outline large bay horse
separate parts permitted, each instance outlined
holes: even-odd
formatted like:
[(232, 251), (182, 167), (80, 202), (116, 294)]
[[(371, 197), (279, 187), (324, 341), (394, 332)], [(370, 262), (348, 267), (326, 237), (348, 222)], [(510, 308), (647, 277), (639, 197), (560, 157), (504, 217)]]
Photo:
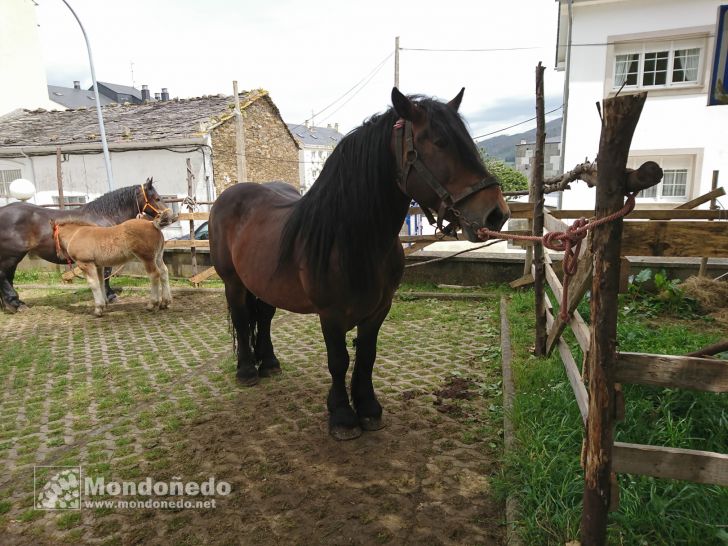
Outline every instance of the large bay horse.
[[(12, 203), (0, 208), (0, 302), (6, 311), (15, 312), (24, 305), (13, 286), (13, 281), (17, 265), (27, 253), (31, 253), (53, 263), (65, 263), (57, 256), (52, 232), (51, 221), (61, 217), (103, 225), (115, 225), (144, 213), (152, 219), (166, 206), (154, 187), (152, 177), (143, 184), (121, 188), (103, 195), (91, 202), (75, 209), (62, 210), (46, 208), (27, 203)], [(106, 280), (105, 284), (107, 296), (111, 301), (116, 297)]]
[(52, 223), (57, 255), (61, 258), (74, 262), (82, 271), (92, 291), (95, 303), (94, 316), (101, 317), (108, 302), (102, 286), (103, 274), (103, 267), (120, 266), (134, 259), (141, 261), (151, 281), (151, 292), (147, 310), (166, 309), (171, 302), (168, 270), (163, 260), (164, 250), (164, 237), (161, 232), (162, 228), (176, 221), (170, 209), (165, 209), (153, 221), (135, 218), (114, 226), (100, 226), (75, 219), (62, 218)]
[[(445, 218), (459, 222), (469, 241), (477, 241), (476, 229), (483, 226), (498, 231), (510, 215), (497, 179), (487, 171), (458, 111), (464, 89), (449, 104), (418, 96), (406, 97), (395, 88), (392, 92), (393, 108), (370, 119), (343, 138), (331, 154), (313, 187), (301, 198), (293, 188), (283, 183), (234, 185), (220, 195), (210, 213), (210, 245), (213, 264), (223, 281), (237, 349), (237, 379), (248, 386), (257, 383), (259, 377), (281, 372), (270, 337), (271, 320), (277, 307), (300, 313), (319, 314), (332, 382), (327, 400), (330, 433), (337, 439), (356, 438), (364, 430), (382, 428), (382, 410), (371, 384), (378, 332), (387, 314), (403, 272), (404, 254), (398, 238), (411, 198)], [(345, 382), (349, 359), (344, 334), (356, 326), (357, 331), (355, 363), (351, 383), (352, 410)]]

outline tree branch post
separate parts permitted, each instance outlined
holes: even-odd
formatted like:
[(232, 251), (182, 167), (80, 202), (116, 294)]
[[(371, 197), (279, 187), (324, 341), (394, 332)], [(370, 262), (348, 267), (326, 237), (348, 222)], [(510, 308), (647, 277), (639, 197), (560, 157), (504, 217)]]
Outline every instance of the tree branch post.
[[(593, 230), (592, 247), (594, 264), (592, 286), (591, 313), (591, 341), (588, 365), (589, 409), (585, 434), (585, 479), (581, 525), (581, 543), (585, 546), (601, 546), (606, 544), (607, 515), (612, 494), (612, 450), (614, 442), (615, 402), (615, 388), (614, 373), (616, 361), (616, 341), (622, 222), (621, 218), (599, 226)], [(596, 187), (596, 218), (604, 217), (622, 208), (626, 191), (625, 170), (632, 138), (646, 98), (646, 92), (604, 99), (602, 125), (598, 159), (598, 183)]]
[[(540, 62), (536, 68), (536, 115), (537, 119), (535, 152), (532, 172), (530, 200), (533, 204), (533, 236), (543, 236), (544, 224), (544, 159), (545, 137), (544, 88), (543, 76), (545, 68)], [(536, 318), (536, 330), (534, 354), (539, 357), (546, 354), (547, 329), (545, 299), (545, 277), (544, 248), (542, 244), (534, 243), (533, 249), (534, 283)]]

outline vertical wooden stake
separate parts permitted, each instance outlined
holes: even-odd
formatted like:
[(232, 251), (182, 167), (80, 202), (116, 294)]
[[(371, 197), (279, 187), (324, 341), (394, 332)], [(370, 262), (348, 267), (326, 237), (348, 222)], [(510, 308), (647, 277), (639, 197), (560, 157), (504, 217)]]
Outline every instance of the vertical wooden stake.
[[(536, 140), (530, 193), (534, 204), (533, 221), (533, 236), (542, 236), (544, 227), (544, 185), (543, 181), (544, 165), (545, 130), (544, 97), (544, 87), (543, 76), (545, 68), (540, 62), (536, 68), (536, 109), (537, 117)], [(533, 243), (534, 283), (536, 316), (536, 324), (535, 355), (542, 356), (546, 354), (547, 329), (546, 318), (546, 310), (544, 302), (545, 294), (545, 278), (544, 247), (539, 243)]]
[[(707, 257), (703, 257), (700, 264), (698, 276), (703, 278), (706, 274), (708, 259)], [(711, 191), (717, 189), (719, 171), (714, 169), (712, 178)], [(710, 210), (717, 210), (717, 199), (713, 198), (711, 201)]]
[[(186, 159), (187, 173), (188, 201), (188, 210), (191, 214), (194, 210), (193, 204), (195, 200), (194, 176), (192, 170), (190, 157)], [(197, 275), (198, 272), (196, 254), (196, 249), (193, 245), (191, 248), (191, 261), (193, 276)], [(190, 240), (195, 241), (195, 236), (194, 219), (189, 219), (190, 236)]]
[[(622, 225), (621, 218), (594, 228), (592, 241), (594, 262), (591, 307), (591, 338), (588, 367), (589, 410), (586, 429), (585, 476), (581, 525), (581, 543), (585, 546), (602, 546), (606, 544), (607, 515), (612, 499), (612, 450), (614, 442), (615, 393), (614, 371), (616, 358), (616, 340)], [(647, 93), (629, 94), (604, 100), (601, 135), (598, 156), (598, 177), (595, 208), (597, 218), (606, 216), (622, 208), (625, 194), (624, 175), (631, 142)]]
[(62, 157), (61, 150), (60, 146), (57, 146), (56, 153), (57, 180), (58, 195), (59, 201), (58, 205), (60, 210), (65, 210), (65, 203), (63, 187), (62, 164)]

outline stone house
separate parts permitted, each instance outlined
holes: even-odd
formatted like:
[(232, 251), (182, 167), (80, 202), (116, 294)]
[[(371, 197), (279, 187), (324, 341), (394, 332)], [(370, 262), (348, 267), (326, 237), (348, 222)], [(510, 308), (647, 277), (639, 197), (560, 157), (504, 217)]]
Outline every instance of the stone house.
[[(217, 95), (164, 101), (148, 101), (142, 104), (109, 105), (102, 108), (110, 154), (115, 187), (137, 184), (152, 175), (160, 192), (169, 197), (187, 196), (186, 159), (190, 159), (195, 180), (194, 189), (196, 201), (212, 201), (225, 188), (237, 182), (234, 98), (230, 96)], [(37, 204), (58, 204), (57, 165), (57, 150), (60, 158), (65, 202), (83, 203), (109, 191), (95, 108), (84, 108), (61, 111), (17, 110), (0, 117), (0, 205), (11, 202), (7, 187), (14, 178), (26, 178), (35, 184), (36, 194), (30, 201)], [(256, 90), (239, 94), (244, 121), (245, 149), (248, 182), (282, 180), (299, 189), (298, 144), (282, 119), (278, 109), (266, 91)], [(186, 226), (179, 226), (180, 233)]]

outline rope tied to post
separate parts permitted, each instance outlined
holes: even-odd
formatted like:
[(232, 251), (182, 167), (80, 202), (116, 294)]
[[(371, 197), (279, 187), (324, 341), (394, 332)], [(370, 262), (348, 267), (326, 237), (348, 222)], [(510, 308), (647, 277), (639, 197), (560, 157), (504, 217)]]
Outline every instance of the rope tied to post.
[(570, 318), (567, 308), (569, 279), (576, 273), (581, 245), (589, 230), (623, 217), (630, 213), (635, 208), (635, 199), (638, 192), (627, 193), (627, 199), (623, 207), (616, 212), (600, 218), (578, 218), (566, 231), (558, 232), (550, 232), (542, 236), (534, 236), (507, 234), (483, 228), (477, 230), (478, 235), (482, 240), (493, 239), (508, 239), (516, 241), (529, 241), (541, 244), (548, 249), (564, 253), (562, 264), (563, 274), (563, 288), (559, 316), (565, 323)]

